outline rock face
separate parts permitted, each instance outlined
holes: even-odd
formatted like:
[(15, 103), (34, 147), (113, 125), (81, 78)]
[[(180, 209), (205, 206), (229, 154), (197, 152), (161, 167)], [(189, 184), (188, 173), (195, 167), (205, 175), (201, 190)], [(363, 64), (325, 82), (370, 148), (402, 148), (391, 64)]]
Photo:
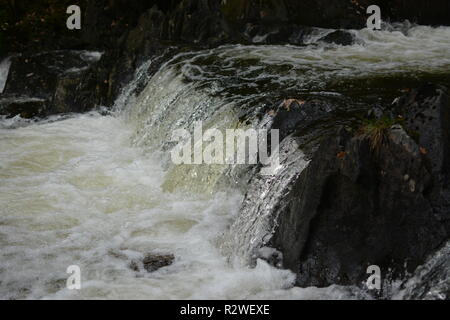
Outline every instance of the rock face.
[[(442, 87), (426, 86), (397, 101), (396, 109), (405, 111), (405, 129), (398, 124), (376, 132), (356, 133), (342, 129), (334, 136), (322, 142), (308, 167), (303, 171), (287, 196), (291, 200), (286, 210), (279, 215), (278, 226), (272, 239), (272, 245), (283, 253), (285, 266), (297, 273), (297, 284), (303, 286), (327, 286), (333, 284), (359, 284), (367, 279), (366, 269), (370, 265), (379, 265), (385, 276), (390, 268), (394, 277), (401, 276), (405, 271), (412, 272), (431, 253), (449, 237), (449, 220), (447, 174), (450, 163), (447, 157), (449, 112), (450, 107), (448, 96)], [(417, 143), (407, 132), (412, 126), (417, 132)]]
[(98, 67), (102, 53), (82, 51), (55, 51), (40, 54), (15, 56), (11, 60), (11, 64), (4, 92), (0, 97), (1, 113), (10, 116), (21, 115), (28, 118), (37, 116), (42, 117), (57, 113), (76, 112), (82, 112), (90, 110), (101, 103), (100, 82), (102, 73)]
[(445, 88), (435, 86), (431, 84), (427, 84), (416, 90), (413, 90), (407, 95), (396, 101), (396, 110), (398, 114), (403, 114), (406, 120), (404, 125), (407, 130), (417, 137), (418, 144), (426, 149), (428, 159), (430, 160), (433, 174), (437, 177), (435, 183), (437, 187), (442, 187), (449, 188), (450, 179), (450, 125), (449, 121), (450, 117), (450, 102), (448, 94)]

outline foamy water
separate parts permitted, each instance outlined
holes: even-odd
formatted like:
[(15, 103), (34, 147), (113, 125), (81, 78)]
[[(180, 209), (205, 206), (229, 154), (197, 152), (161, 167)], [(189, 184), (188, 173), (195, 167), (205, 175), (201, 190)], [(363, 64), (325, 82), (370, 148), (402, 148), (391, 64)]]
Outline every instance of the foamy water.
[[(293, 288), (295, 277), (290, 271), (277, 269), (260, 260), (254, 269), (241, 264), (231, 265), (219, 249), (221, 237), (235, 220), (244, 195), (235, 188), (205, 193), (200, 184), (217, 183), (217, 172), (185, 170), (167, 166), (167, 157), (160, 154), (168, 151), (168, 137), (173, 129), (190, 126), (195, 119), (209, 119), (209, 125), (223, 127), (231, 125), (236, 121), (235, 109), (243, 105), (252, 106), (252, 101), (271, 94), (276, 86), (300, 90), (323, 90), (328, 80), (402, 74), (414, 77), (419, 73), (442, 74), (450, 72), (450, 28), (415, 27), (404, 33), (397, 31), (370, 32), (365, 30), (354, 33), (361, 42), (350, 47), (314, 45), (304, 48), (288, 46), (230, 46), (177, 56), (149, 81), (146, 89), (137, 97), (132, 96), (133, 82), (118, 100), (116, 113), (104, 116), (96, 112), (55, 118), (35, 123), (18, 118), (0, 119), (0, 298), (7, 299), (110, 299), (328, 299), (367, 298), (364, 294), (352, 287), (306, 288)], [(132, 261), (141, 259), (147, 253), (175, 255), (175, 263), (152, 273), (133, 271), (129, 266)], [(71, 265), (81, 266), (82, 290), (66, 289), (66, 268)], [(247, 96), (237, 89), (257, 84), (262, 86), (247, 91)], [(208, 64), (204, 61), (215, 57), (215, 63)], [(281, 71), (272, 67), (290, 65)]]
[[(1, 248), (0, 271), (0, 297), (4, 299), (17, 298), (39, 298), (50, 299), (81, 298), (192, 299), (272, 298), (281, 297), (292, 298), (333, 297), (336, 292), (343, 296), (349, 296), (346, 290), (341, 292), (336, 288), (305, 290), (300, 289), (282, 290), (292, 286), (295, 277), (290, 272), (275, 269), (261, 261), (255, 269), (229, 266), (218, 251), (215, 240), (232, 221), (242, 197), (240, 194), (220, 193), (213, 196), (196, 196), (162, 192), (161, 187), (165, 175), (156, 159), (143, 155), (139, 149), (130, 146), (131, 129), (119, 118), (94, 113), (45, 124), (34, 124), (12, 130), (0, 129), (0, 204), (0, 244)], [(135, 272), (128, 267), (132, 260), (141, 258), (146, 253), (173, 253), (176, 258), (174, 264), (151, 274)], [(69, 265), (79, 265), (82, 273), (82, 291), (65, 289), (67, 276), (66, 270)]]

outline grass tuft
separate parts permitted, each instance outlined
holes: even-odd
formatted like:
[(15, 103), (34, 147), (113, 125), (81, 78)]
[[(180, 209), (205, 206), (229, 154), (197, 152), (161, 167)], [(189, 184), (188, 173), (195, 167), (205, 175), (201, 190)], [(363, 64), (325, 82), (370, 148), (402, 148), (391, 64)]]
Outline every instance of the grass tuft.
[(370, 140), (371, 151), (375, 151), (379, 150), (381, 146), (385, 143), (388, 131), (392, 126), (399, 122), (389, 117), (382, 117), (384, 118), (370, 120), (366, 120), (366, 122), (359, 130), (360, 134)]

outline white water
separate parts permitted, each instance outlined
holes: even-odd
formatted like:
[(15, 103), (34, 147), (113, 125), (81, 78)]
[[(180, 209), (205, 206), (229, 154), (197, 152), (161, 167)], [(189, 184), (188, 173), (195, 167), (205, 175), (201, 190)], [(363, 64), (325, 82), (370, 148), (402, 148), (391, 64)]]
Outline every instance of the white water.
[[(334, 297), (335, 292), (341, 296), (348, 296), (346, 291), (341, 292), (336, 288), (304, 290), (300, 289), (281, 290), (290, 286), (295, 277), (289, 272), (274, 269), (261, 261), (255, 269), (228, 266), (224, 257), (220, 255), (214, 241), (232, 220), (242, 195), (220, 193), (213, 196), (186, 196), (162, 192), (160, 186), (165, 176), (158, 163), (129, 144), (132, 130), (119, 118), (93, 113), (65, 120), (42, 124), (35, 124), (12, 130), (1, 129), (0, 177), (2, 181), (0, 188), (0, 235), (1, 257), (0, 264), (0, 298), (100, 298), (174, 299), (201, 298), (273, 298), (280, 297), (295, 298)], [(159, 253), (173, 253), (176, 257), (175, 264), (151, 274), (134, 272), (128, 266), (131, 260), (139, 258), (146, 252)], [(71, 291), (64, 288), (67, 277), (66, 267), (76, 264), (82, 269), (82, 291)]]
[[(188, 126), (198, 117), (213, 118), (213, 124), (224, 126), (236, 120), (232, 109), (244, 102), (236, 93), (220, 95), (223, 78), (228, 88), (253, 82), (259, 78), (270, 77), (270, 66), (285, 63), (292, 65), (291, 72), (272, 76), (273, 83), (303, 87), (303, 83), (309, 84), (335, 77), (343, 78), (398, 73), (450, 73), (450, 28), (418, 27), (410, 30), (407, 36), (399, 32), (357, 33), (366, 43), (347, 47), (311, 47), (301, 49), (289, 46), (227, 47), (201, 53), (180, 55), (151, 81), (140, 97), (118, 100), (125, 111), (107, 116), (94, 113), (36, 123), (24, 122), (18, 118), (0, 120), (0, 299), (130, 298), (145, 299), (245, 299), (251, 298), (284, 299), (322, 299), (361, 298), (355, 289), (332, 286), (328, 288), (293, 288), (294, 276), (290, 271), (276, 269), (259, 260), (255, 268), (238, 265), (230, 265), (220, 251), (220, 237), (234, 221), (243, 197), (238, 190), (202, 193), (176, 189), (181, 184), (195, 185), (216, 183), (218, 179), (191, 180), (192, 172), (168, 168), (159, 155), (167, 146), (167, 136), (173, 128)], [(147, 253), (172, 253), (176, 258), (172, 265), (152, 273), (136, 273), (129, 268), (129, 263)], [(66, 269), (69, 265), (80, 265), (82, 273), (82, 291), (65, 289)], [(219, 54), (223, 65), (197, 65), (196, 60)], [(238, 58), (255, 58), (254, 66), (240, 68)], [(271, 93), (268, 89), (254, 92), (254, 99)], [(182, 74), (169, 73), (178, 66)], [(229, 79), (222, 73), (229, 72)]]

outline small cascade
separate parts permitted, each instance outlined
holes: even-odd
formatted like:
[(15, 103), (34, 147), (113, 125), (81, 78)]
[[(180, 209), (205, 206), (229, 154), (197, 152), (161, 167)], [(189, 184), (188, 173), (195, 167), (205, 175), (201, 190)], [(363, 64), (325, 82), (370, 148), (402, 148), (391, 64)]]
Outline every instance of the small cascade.
[(293, 184), (309, 162), (299, 146), (297, 139), (292, 135), (283, 140), (280, 146), (280, 165), (275, 171), (273, 175), (267, 175), (255, 174), (248, 184), (249, 188), (241, 206), (239, 215), (231, 226), (224, 234), (222, 240), (221, 249), (228, 257), (232, 257), (237, 264), (253, 265), (257, 258), (266, 258), (264, 253), (265, 247), (269, 242), (275, 227), (278, 215), (282, 213), (286, 208), (288, 196)]

